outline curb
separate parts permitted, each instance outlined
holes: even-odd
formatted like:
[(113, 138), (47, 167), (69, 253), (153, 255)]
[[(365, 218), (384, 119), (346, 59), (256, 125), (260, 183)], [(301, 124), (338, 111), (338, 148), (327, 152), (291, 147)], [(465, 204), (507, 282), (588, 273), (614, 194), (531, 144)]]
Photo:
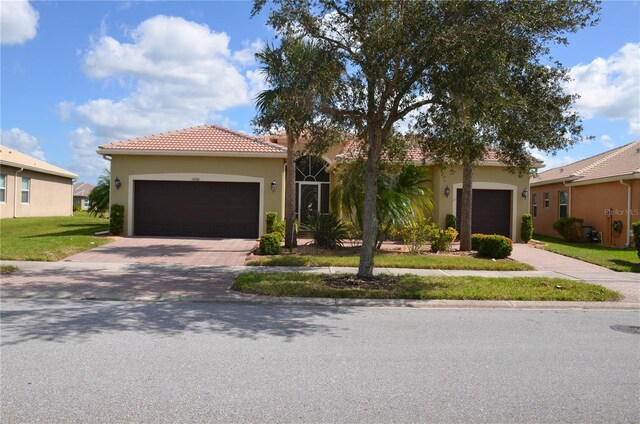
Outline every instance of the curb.
[(54, 296), (43, 296), (36, 294), (30, 294), (5, 292), (0, 295), (0, 299), (45, 300), (104, 301), (127, 302), (202, 303), (231, 303), (240, 304), (296, 306), (353, 307), (382, 307), (428, 309), (484, 309), (517, 310), (605, 310), (640, 311), (640, 303), (608, 302), (526, 301), (489, 301), (467, 300), (437, 300), (379, 299), (352, 299), (281, 297), (271, 297), (247, 294), (231, 293), (210, 298), (183, 296), (164, 296), (160, 294), (154, 295), (132, 296), (102, 295), (90, 293), (75, 295), (67, 292)]

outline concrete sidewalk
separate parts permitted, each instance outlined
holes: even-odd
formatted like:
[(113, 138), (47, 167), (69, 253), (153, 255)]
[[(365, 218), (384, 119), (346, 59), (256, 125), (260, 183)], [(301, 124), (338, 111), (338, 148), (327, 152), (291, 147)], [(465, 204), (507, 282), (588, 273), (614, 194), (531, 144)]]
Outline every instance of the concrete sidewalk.
[(30, 262), (0, 261), (4, 265), (14, 265), (20, 267), (20, 272), (3, 275), (0, 287), (1, 297), (29, 298), (161, 301), (243, 302), (249, 303), (357, 306), (400, 306), (450, 308), (561, 308), (640, 309), (640, 283), (638, 274), (624, 273), (583, 275), (582, 271), (570, 271), (562, 273), (548, 270), (532, 271), (480, 271), (377, 268), (375, 274), (411, 274), (427, 276), (473, 276), (509, 278), (526, 276), (564, 278), (596, 283), (621, 292), (625, 298), (620, 302), (517, 302), (511, 301), (387, 300), (291, 298), (276, 298), (236, 293), (228, 289), (240, 272), (268, 272), (272, 271), (328, 273), (355, 273), (358, 269), (343, 267), (259, 267), (237, 266), (194, 266), (176, 265), (76, 262)]

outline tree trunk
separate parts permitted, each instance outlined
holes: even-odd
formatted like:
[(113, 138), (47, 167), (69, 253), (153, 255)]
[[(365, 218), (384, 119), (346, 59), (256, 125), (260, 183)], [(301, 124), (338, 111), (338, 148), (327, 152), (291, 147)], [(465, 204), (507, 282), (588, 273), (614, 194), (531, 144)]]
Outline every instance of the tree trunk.
[(376, 208), (378, 185), (377, 183), (382, 142), (381, 133), (373, 129), (369, 129), (368, 134), (368, 143), (369, 147), (365, 171), (364, 210), (363, 223), (362, 225), (363, 237), (358, 274), (358, 278), (370, 278), (373, 276), (374, 258), (378, 228)]
[(460, 229), (460, 251), (471, 251), (472, 220), (472, 190), (473, 170), (472, 166), (468, 164), (463, 164), (463, 180), (461, 206)]
[(284, 218), (286, 222), (285, 239), (285, 248), (293, 248), (297, 246), (297, 236), (295, 226), (296, 205), (295, 204), (295, 161), (294, 148), (296, 140), (293, 135), (287, 132), (287, 155), (286, 172), (285, 195), (285, 216)]

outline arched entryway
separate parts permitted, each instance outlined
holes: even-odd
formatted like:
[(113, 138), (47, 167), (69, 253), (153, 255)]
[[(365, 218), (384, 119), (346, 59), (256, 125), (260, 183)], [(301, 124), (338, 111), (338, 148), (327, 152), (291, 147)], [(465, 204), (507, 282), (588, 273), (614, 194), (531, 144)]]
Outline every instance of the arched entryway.
[(300, 222), (306, 222), (310, 214), (317, 213), (329, 213), (329, 198), (330, 176), (326, 169), (328, 164), (322, 158), (315, 156), (302, 156), (296, 160), (296, 200), (297, 216)]

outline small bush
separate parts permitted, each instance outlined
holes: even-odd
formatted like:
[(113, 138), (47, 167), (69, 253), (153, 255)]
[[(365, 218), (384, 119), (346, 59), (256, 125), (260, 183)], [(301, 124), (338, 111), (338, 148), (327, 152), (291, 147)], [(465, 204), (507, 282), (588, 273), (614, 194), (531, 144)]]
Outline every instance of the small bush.
[(506, 237), (499, 235), (485, 235), (481, 239), (478, 251), (478, 255), (482, 257), (501, 259), (510, 256), (512, 249), (512, 240)]
[(275, 231), (275, 227), (277, 220), (277, 213), (275, 212), (267, 212), (266, 217), (266, 233), (271, 233)]
[(479, 250), (481, 243), (488, 235), (482, 234), (472, 234), (472, 239), (471, 244), (472, 250), (477, 251)]
[(581, 228), (584, 221), (583, 219), (570, 216), (568, 217), (562, 218), (553, 223), (553, 229), (559, 233), (563, 239), (572, 242), (577, 242), (582, 240), (582, 230)]
[(635, 245), (636, 248), (638, 253), (638, 257), (640, 257), (640, 221), (634, 221), (632, 225), (633, 237)]
[(73, 207), (73, 211), (74, 213), (81, 212), (82, 210), (82, 208), (80, 204), (74, 204)]
[(121, 235), (123, 231), (124, 221), (124, 206), (119, 204), (112, 204), (109, 219), (109, 228), (110, 234), (115, 235)]
[(531, 214), (522, 214), (521, 233), (522, 242), (527, 243), (531, 240), (533, 233), (533, 220)]
[(457, 225), (456, 217), (455, 216), (451, 214), (447, 214), (445, 220), (445, 228), (453, 228), (455, 229)]
[(283, 239), (281, 234), (275, 232), (271, 232), (262, 235), (260, 239), (260, 253), (263, 255), (275, 255), (280, 254), (281, 250), (281, 244)]
[(342, 245), (343, 240), (348, 238), (348, 229), (344, 222), (343, 222), (333, 214), (315, 214), (310, 216), (306, 224), (301, 225), (302, 230), (310, 233), (316, 245), (320, 247), (335, 248)]
[(451, 244), (455, 239), (459, 233), (453, 228), (447, 228), (443, 229), (439, 228), (436, 224), (432, 224), (428, 226), (427, 225), (426, 229), (431, 246), (431, 252), (437, 253), (441, 251), (446, 251), (450, 249)]
[(412, 254), (418, 254), (427, 243), (429, 240), (428, 226), (422, 221), (409, 224), (401, 228), (400, 232), (403, 243), (407, 248), (408, 252)]

